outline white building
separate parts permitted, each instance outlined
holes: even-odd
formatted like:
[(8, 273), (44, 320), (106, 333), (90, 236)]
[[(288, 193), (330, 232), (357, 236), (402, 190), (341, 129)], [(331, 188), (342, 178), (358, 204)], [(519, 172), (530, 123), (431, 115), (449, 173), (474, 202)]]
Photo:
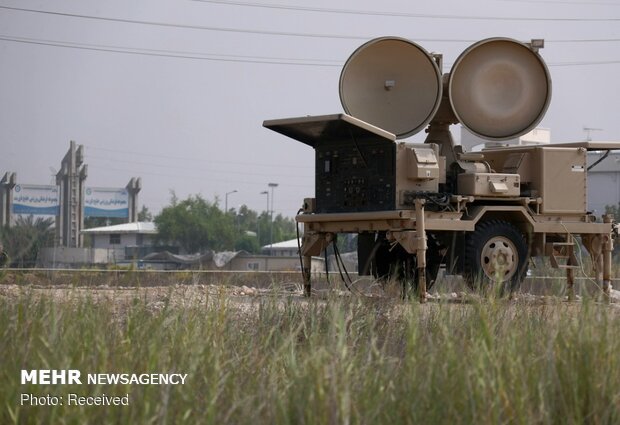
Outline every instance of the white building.
[(284, 257), (299, 257), (299, 247), (301, 244), (301, 239), (292, 239), (285, 241), (279, 242), (268, 245), (263, 246), (261, 249), (262, 254), (266, 255)]
[(90, 247), (86, 248), (60, 247), (41, 248), (38, 261), (40, 265), (47, 267), (58, 267), (65, 266), (70, 267), (85, 264), (118, 264), (142, 257), (148, 253), (153, 246), (153, 240), (157, 232), (155, 224), (151, 222), (134, 222), (110, 226), (100, 227), (83, 230), (82, 234), (90, 239)]
[(461, 145), (466, 152), (480, 150), (485, 147), (511, 146), (520, 145), (524, 146), (531, 145), (549, 144), (551, 142), (550, 129), (536, 128), (525, 134), (519, 137), (497, 142), (491, 141), (478, 137), (461, 125)]

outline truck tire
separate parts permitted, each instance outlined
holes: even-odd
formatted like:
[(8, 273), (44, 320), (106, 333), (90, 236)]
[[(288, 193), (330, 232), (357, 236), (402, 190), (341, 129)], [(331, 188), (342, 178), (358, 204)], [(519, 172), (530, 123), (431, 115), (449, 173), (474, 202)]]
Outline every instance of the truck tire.
[(527, 270), (528, 247), (524, 237), (517, 227), (507, 222), (500, 220), (489, 220), (478, 224), (475, 231), (467, 236), (466, 241), (464, 278), (471, 288), (484, 291), (497, 286), (501, 294), (517, 290), (525, 277)]

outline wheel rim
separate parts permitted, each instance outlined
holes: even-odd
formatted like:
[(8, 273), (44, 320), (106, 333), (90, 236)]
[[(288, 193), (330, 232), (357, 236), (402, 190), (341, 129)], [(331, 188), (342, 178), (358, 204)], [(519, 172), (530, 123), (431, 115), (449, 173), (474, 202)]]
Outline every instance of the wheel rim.
[(502, 282), (508, 281), (514, 276), (517, 271), (518, 263), (518, 253), (515, 245), (509, 238), (498, 236), (488, 240), (484, 246), (481, 252), (480, 262), (485, 275), (489, 279), (494, 281), (498, 280)]

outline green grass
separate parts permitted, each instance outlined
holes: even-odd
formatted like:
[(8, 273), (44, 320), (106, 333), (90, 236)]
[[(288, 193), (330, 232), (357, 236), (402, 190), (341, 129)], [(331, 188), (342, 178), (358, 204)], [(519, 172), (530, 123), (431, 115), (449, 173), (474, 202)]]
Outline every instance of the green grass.
[[(13, 297), (0, 296), (0, 424), (20, 423), (235, 424), (357, 424), (409, 423), (414, 424), (612, 424), (620, 422), (620, 320), (616, 307), (585, 300), (582, 304), (561, 303), (538, 305), (491, 299), (466, 304), (410, 303), (353, 297), (308, 301), (298, 298), (261, 297), (245, 302), (232, 301), (224, 295), (211, 295), (199, 289), (175, 289), (154, 300), (142, 295), (128, 297), (118, 289), (107, 297), (91, 297), (77, 290), (59, 298), (25, 289)], [(139, 373), (180, 372), (189, 374), (185, 386), (82, 386), (20, 385), (20, 369), (80, 369), (83, 374), (120, 372)], [(87, 395), (130, 393), (130, 407), (19, 406), (19, 395), (26, 392), (62, 395), (71, 392)]]

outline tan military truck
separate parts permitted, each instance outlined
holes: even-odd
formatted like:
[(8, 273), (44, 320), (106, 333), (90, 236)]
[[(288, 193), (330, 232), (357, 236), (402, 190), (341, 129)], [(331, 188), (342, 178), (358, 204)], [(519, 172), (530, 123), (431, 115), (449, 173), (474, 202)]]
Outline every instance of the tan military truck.
[[(551, 98), (551, 83), (548, 70), (538, 51), (545, 43), (541, 40), (524, 43), (505, 38), (485, 39), (470, 46), (455, 61), (449, 73), (441, 75), (442, 56), (430, 53), (407, 39), (388, 37), (369, 41), (354, 52), (343, 67), (340, 79), (340, 98), (346, 113), (264, 121), (264, 126), (315, 148), (315, 197), (305, 199), (301, 213), (295, 219), (305, 227), (301, 248), (305, 294), (311, 295), (310, 258), (319, 254), (341, 233), (358, 233), (358, 273), (383, 278), (396, 277), (414, 283), (423, 301), (443, 265), (449, 273), (462, 274), (471, 286), (495, 284), (512, 291), (524, 279), (531, 256), (548, 256), (553, 267), (566, 269), (569, 296), (573, 295), (574, 269), (578, 267), (576, 253), (578, 237), (592, 256), (596, 278), (609, 293), (615, 225), (609, 216), (598, 220), (587, 209), (587, 152), (620, 149), (620, 143), (589, 142), (489, 148), (478, 152), (465, 152), (454, 143), (448, 126), (459, 122), (474, 134), (491, 141), (502, 141), (528, 133), (543, 118)], [(424, 143), (398, 142), (424, 129), (427, 134)]]

